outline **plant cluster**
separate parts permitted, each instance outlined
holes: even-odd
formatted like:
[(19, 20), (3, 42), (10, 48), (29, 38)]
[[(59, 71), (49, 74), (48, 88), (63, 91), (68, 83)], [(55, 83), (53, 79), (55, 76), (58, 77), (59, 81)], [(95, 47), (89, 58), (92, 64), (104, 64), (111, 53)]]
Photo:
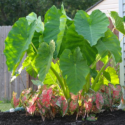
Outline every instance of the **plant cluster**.
[[(119, 79), (117, 74), (114, 68), (109, 66), (107, 67), (108, 62), (112, 59), (116, 64), (122, 61), (121, 55), (121, 51), (120, 42), (115, 34), (109, 29), (108, 30), (109, 21), (107, 16), (99, 10), (94, 10), (90, 16), (85, 11), (79, 10), (76, 14), (74, 19), (69, 18), (66, 13), (62, 4), (61, 9), (57, 9), (54, 5), (46, 12), (44, 22), (42, 22), (40, 15), (37, 19), (37, 15), (33, 12), (26, 17), (21, 18), (14, 24), (5, 41), (5, 48), (4, 53), (6, 57), (6, 63), (8, 67), (8, 70), (12, 72), (12, 80), (14, 80), (20, 73), (24, 68), (32, 76), (39, 79), (38, 81), (33, 81), (34, 84), (49, 87), (49, 89), (43, 89), (43, 92), (40, 88), (36, 93), (31, 94), (32, 90), (25, 98), (25, 94), (31, 90), (26, 90), (21, 94), (21, 98), (23, 106), (27, 107), (27, 111), (32, 113), (37, 110), (43, 114), (46, 112), (45, 105), (49, 107), (53, 104), (49, 102), (57, 101), (59, 107), (62, 107), (62, 113), (63, 115), (68, 112), (69, 109), (72, 111), (72, 103), (76, 104), (76, 100), (83, 96), (84, 104), (87, 107), (91, 102), (89, 98), (90, 94), (90, 91), (94, 91), (95, 95), (92, 100), (95, 100), (96, 108), (100, 110), (104, 102), (104, 97), (99, 92), (101, 86), (104, 85), (110, 86), (109, 82), (110, 83), (115, 86), (119, 83)], [(117, 13), (113, 11), (110, 14), (114, 24), (115, 29), (116, 29), (125, 35), (124, 21), (123, 18), (119, 17)], [(100, 71), (96, 70), (96, 65), (98, 61), (102, 61), (104, 65), (103, 66)], [(17, 70), (19, 65), (23, 58), (26, 53), (27, 56), (19, 70)], [(73, 102), (72, 96), (78, 96)], [(111, 89), (109, 93), (111, 94), (111, 92), (118, 93)], [(114, 103), (111, 99), (110, 105)], [(26, 103), (22, 100), (26, 99)], [(109, 91), (104, 89), (103, 91)], [(101, 100), (97, 100), (98, 97)], [(88, 113), (89, 110), (86, 109)], [(89, 96), (85, 96), (89, 94)]]
[(119, 85), (118, 84), (115, 88), (114, 86), (110, 84), (109, 86), (104, 86), (106, 85), (101, 86), (101, 89), (97, 92), (90, 91), (89, 93), (83, 96), (82, 96), (80, 91), (78, 95), (71, 94), (70, 92), (71, 98), (71, 99), (70, 103), (68, 103), (65, 97), (59, 94), (59, 91), (55, 90), (54, 90), (53, 86), (48, 88), (46, 85), (40, 86), (39, 86), (37, 91), (33, 91), (31, 88), (23, 90), (20, 96), (20, 100), (16, 98), (16, 93), (13, 93), (12, 104), (15, 109), (18, 106), (23, 106), (28, 113), (33, 115), (34, 114), (40, 114), (43, 120), (45, 119), (45, 117), (53, 119), (56, 115), (57, 114), (59, 114), (63, 116), (66, 114), (76, 114), (76, 117), (81, 116), (84, 118), (90, 116), (91, 113), (99, 113), (103, 110), (101, 109), (108, 109), (113, 110), (113, 106), (117, 104), (119, 104), (121, 97), (121, 86)]

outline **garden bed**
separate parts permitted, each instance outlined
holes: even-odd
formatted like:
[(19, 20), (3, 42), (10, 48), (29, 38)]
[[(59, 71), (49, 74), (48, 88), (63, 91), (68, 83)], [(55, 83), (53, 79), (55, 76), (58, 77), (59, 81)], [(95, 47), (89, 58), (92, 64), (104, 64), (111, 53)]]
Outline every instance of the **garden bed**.
[(79, 118), (76, 122), (75, 119), (75, 115), (71, 116), (67, 116), (63, 117), (55, 116), (57, 117), (53, 120), (48, 120), (47, 118), (44, 122), (42, 121), (40, 116), (34, 116), (26, 115), (26, 113), (24, 112), (5, 113), (0, 112), (0, 125), (125, 125), (125, 111), (119, 110), (118, 111), (108, 112), (106, 111), (102, 113), (98, 114), (97, 115), (97, 121), (93, 122), (87, 121), (88, 120), (82, 121), (82, 118)]

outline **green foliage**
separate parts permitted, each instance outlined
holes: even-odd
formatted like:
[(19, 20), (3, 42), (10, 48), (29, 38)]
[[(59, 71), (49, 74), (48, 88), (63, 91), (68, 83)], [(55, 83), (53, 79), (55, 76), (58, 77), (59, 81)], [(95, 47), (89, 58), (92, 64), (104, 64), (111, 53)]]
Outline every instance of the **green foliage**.
[(106, 32), (107, 28), (107, 27), (109, 24), (108, 17), (107, 19), (106, 15), (99, 10), (97, 10), (93, 11), (91, 15), (90, 16), (84, 11), (81, 10), (77, 12), (74, 19), (75, 23), (75, 27), (78, 34), (83, 36), (90, 44), (91, 46), (95, 45), (100, 38), (103, 37), (105, 32)]
[(37, 32), (41, 32), (42, 31), (43, 33), (44, 29), (44, 26), (42, 25), (44, 25), (41, 20), (41, 16), (38, 17), (38, 19), (37, 19), (37, 15), (33, 12), (29, 14), (26, 18), (28, 21), (29, 26), (32, 22), (36, 21), (36, 30)]
[[(59, 85), (57, 79), (57, 78), (54, 74), (51, 69), (50, 69), (48, 73), (47, 72), (44, 82), (44, 84), (51, 86), (49, 85), (54, 85), (58, 86)], [(59, 75), (60, 73), (60, 71), (59, 66), (56, 62), (55, 65), (52, 61), (51, 65), (55, 70), (56, 68), (56, 71)]]
[(35, 62), (36, 67), (39, 75), (39, 79), (43, 82), (45, 77), (49, 70), (51, 65), (51, 62), (53, 57), (53, 53), (55, 49), (55, 45), (54, 41), (51, 41), (49, 44), (48, 46), (48, 44), (44, 42), (40, 44), (40, 47), (39, 47), (37, 56)]
[(89, 72), (89, 67), (87, 65), (86, 61), (83, 59), (82, 54), (80, 51), (80, 48), (76, 48), (74, 52), (72, 54), (71, 51), (67, 49), (66, 51), (65, 49), (60, 58), (60, 67), (62, 71), (63, 76), (66, 80), (66, 82), (69, 88), (70, 92), (77, 94), (81, 89), (86, 82), (85, 78)]
[(103, 74), (104, 77), (109, 81), (111, 81), (111, 78), (109, 72), (104, 71)]
[(105, 71), (109, 74), (110, 78), (111, 79), (107, 79), (107, 77), (104, 78), (104, 84), (107, 85), (108, 85), (109, 82), (114, 85), (120, 84), (119, 83), (119, 79), (117, 74), (114, 68), (110, 67), (107, 67)]
[(56, 45), (55, 52), (55, 56), (56, 58), (59, 52), (60, 48), (64, 33), (66, 25), (66, 21), (67, 19), (66, 15), (65, 15), (61, 12), (62, 11), (58, 9), (54, 6), (52, 6), (47, 12), (45, 16), (45, 21), (44, 19), (45, 26), (45, 30), (43, 36), (43, 40), (48, 43), (52, 40), (56, 41), (55, 42), (55, 47)]
[(23, 70), (26, 66), (26, 70), (29, 74), (30, 75), (35, 78), (37, 77), (37, 73), (35, 65), (35, 61), (34, 63), (36, 57), (36, 53), (32, 46), (30, 45), (27, 51), (27, 56), (23, 63)]
[[(9, 71), (13, 71), (13, 75), (18, 72), (17, 68), (25, 53), (27, 53), (27, 56), (23, 64), (22, 69), (26, 68), (26, 70), (30, 75), (34, 77), (38, 77), (40, 81), (48, 86), (55, 87), (59, 90), (62, 95), (64, 95), (69, 104), (71, 97), (70, 92), (77, 95), (81, 90), (83, 95), (87, 93), (91, 90), (98, 91), (101, 85), (111, 83), (115, 85), (119, 83), (118, 75), (116, 73), (114, 69), (110, 67), (106, 68), (108, 63), (112, 58), (116, 64), (121, 61), (121, 52), (120, 43), (118, 39), (112, 32), (108, 27), (109, 24), (108, 19), (105, 14), (98, 10), (93, 11), (91, 15), (89, 15), (84, 11), (81, 10), (76, 13), (75, 19), (70, 19), (66, 14), (66, 13), (64, 8), (62, 4), (61, 9), (57, 9), (54, 5), (49, 9), (45, 15), (44, 24), (40, 19), (34, 12), (30, 13), (26, 18), (20, 18), (14, 25), (12, 29), (9, 33), (5, 41), (5, 49), (4, 51), (6, 58)], [(104, 64), (100, 71), (96, 71), (96, 64), (100, 59)], [(42, 84), (37, 81), (33, 83), (37, 85)]]
[(80, 35), (76, 32), (74, 23), (72, 23), (65, 32), (65, 34), (62, 44), (60, 54), (65, 48), (66, 50), (66, 48), (71, 50), (73, 51), (76, 47), (80, 47), (82, 53), (84, 58), (87, 60), (88, 65), (91, 65), (95, 59), (96, 57), (97, 51), (95, 47), (91, 47), (89, 43)]
[(109, 51), (111, 53), (114, 58), (116, 63), (120, 62), (121, 60), (121, 50), (120, 43), (116, 35), (115, 35), (110, 31), (112, 30), (107, 30), (106, 34), (105, 32), (105, 37), (104, 37), (98, 41), (98, 44), (96, 46), (97, 49), (99, 54), (102, 55), (103, 55), (102, 58), (104, 55), (108, 55)]
[[(28, 47), (31, 42), (35, 29), (35, 25), (34, 21), (31, 25), (28, 25), (28, 23), (26, 19), (24, 18), (20, 18), (13, 26), (11, 30), (11, 32), (9, 32), (8, 36), (5, 41), (5, 48), (4, 52), (7, 59), (8, 70), (11, 71), (13, 71), (13, 75), (14, 74), (16, 69), (21, 61), (25, 53), (28, 48)], [(11, 53), (8, 53), (9, 52)]]
[(125, 31), (124, 22), (124, 18), (120, 17), (119, 16), (117, 12), (113, 11), (110, 13), (111, 17), (111, 18), (116, 29), (121, 32), (121, 33), (125, 35)]

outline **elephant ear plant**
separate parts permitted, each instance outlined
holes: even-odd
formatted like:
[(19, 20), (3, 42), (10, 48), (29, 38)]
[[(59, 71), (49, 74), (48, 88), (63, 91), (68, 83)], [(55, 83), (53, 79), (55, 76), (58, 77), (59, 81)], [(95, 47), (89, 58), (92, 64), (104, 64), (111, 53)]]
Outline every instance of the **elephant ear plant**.
[[(34, 84), (49, 87), (56, 90), (60, 98), (56, 100), (58, 102), (56, 104), (59, 106), (65, 105), (65, 109), (69, 106), (71, 101), (73, 97), (70, 95), (81, 95), (83, 96), (92, 91), (96, 92), (100, 89), (101, 85), (107, 85), (110, 83), (114, 85), (119, 84), (119, 80), (115, 70), (107, 65), (112, 58), (116, 63), (121, 62), (121, 51), (120, 42), (115, 34), (108, 28), (109, 24), (109, 21), (107, 16), (99, 10), (93, 11), (89, 16), (85, 11), (81, 10), (77, 11), (74, 19), (70, 19), (66, 14), (66, 13), (62, 4), (61, 9), (57, 9), (54, 5), (46, 12), (43, 23), (41, 20), (41, 16), (37, 17), (37, 15), (33, 12), (26, 17), (21, 18), (14, 24), (5, 41), (5, 48), (4, 53), (6, 57), (6, 63), (10, 72), (12, 72), (12, 78), (16, 78), (21, 73), (19, 72), (24, 69), (34, 78), (38, 77), (40, 81), (33, 81)], [(125, 30), (123, 26), (119, 21), (124, 21), (120, 18), (118, 21), (116, 16), (118, 16), (116, 12), (111, 12), (111, 15), (114, 20), (115, 25), (117, 30), (120, 30), (125, 35)], [(99, 60), (103, 62), (103, 66), (100, 71), (96, 71), (96, 65)], [(45, 89), (45, 91), (42, 89), (44, 91), (41, 98), (43, 99), (44, 93), (49, 93), (52, 99), (54, 93), (50, 89)], [(27, 55), (26, 58), (22, 64), (21, 70), (19, 71), (17, 69), (25, 54)], [(63, 114), (65, 114), (68, 110), (64, 110)], [(67, 101), (68, 105), (66, 107), (66, 103), (63, 100)], [(60, 101), (58, 100), (62, 100), (62, 104)], [(81, 105), (80, 101), (78, 105)]]

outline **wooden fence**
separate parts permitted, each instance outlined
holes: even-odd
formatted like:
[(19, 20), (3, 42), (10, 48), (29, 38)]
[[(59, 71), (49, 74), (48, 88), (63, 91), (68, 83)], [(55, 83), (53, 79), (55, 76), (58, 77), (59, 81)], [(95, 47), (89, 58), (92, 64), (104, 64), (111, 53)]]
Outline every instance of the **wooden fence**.
[(22, 77), (18, 76), (16, 80), (13, 81), (15, 82), (10, 83), (11, 75), (10, 71), (9, 73), (6, 65), (6, 59), (3, 53), (4, 47), (5, 47), (4, 42), (5, 39), (8, 34), (9, 31), (11, 30), (11, 26), (3, 26), (1, 27), (0, 28), (0, 100), (1, 100), (5, 99), (10, 100), (12, 96), (12, 92), (14, 91), (17, 92), (17, 96), (19, 97), (20, 93), (26, 86), (27, 80), (26, 71), (22, 71), (21, 76)]

